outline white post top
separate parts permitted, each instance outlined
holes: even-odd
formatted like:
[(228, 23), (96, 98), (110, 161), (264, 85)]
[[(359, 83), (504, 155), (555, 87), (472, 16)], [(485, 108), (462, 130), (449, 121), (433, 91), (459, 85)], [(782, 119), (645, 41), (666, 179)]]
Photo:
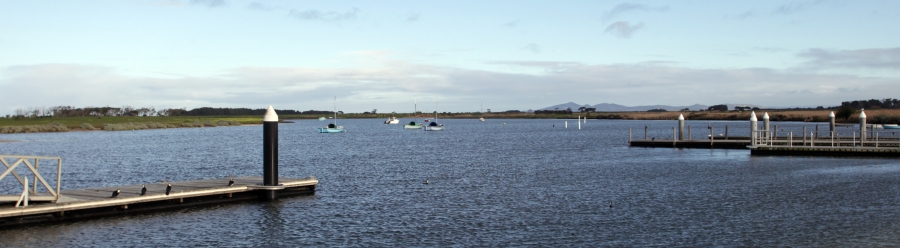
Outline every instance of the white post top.
[(263, 121), (266, 122), (278, 122), (278, 116), (275, 111), (271, 105), (269, 105), (265, 115), (264, 116)]
[(764, 121), (765, 120), (769, 119), (769, 115), (766, 113), (768, 112), (766, 112), (763, 117)]
[(755, 111), (753, 111), (751, 112), (750, 121), (756, 121), (758, 120), (755, 114)]
[(863, 119), (861, 118), (866, 118), (866, 116), (864, 112), (864, 110), (861, 110), (859, 117), (859, 118)]
[(830, 119), (831, 118), (835, 117), (835, 115), (833, 111), (831, 111), (831, 113), (829, 115)]
[(679, 122), (680, 121), (684, 120), (683, 114), (680, 114), (678, 118)]

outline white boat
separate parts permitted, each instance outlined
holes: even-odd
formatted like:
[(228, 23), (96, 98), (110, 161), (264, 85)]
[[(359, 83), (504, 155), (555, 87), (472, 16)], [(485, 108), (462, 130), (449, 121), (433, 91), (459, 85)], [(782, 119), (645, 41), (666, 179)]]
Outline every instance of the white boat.
[(395, 117), (391, 117), (387, 119), (384, 123), (385, 124), (399, 124), (400, 120)]
[(899, 127), (897, 124), (883, 124), (882, 127), (884, 129), (900, 129), (900, 125)]
[(486, 120), (483, 118), (479, 118), (479, 121), (483, 122)]
[(345, 132), (345, 130), (343, 126), (337, 126), (336, 121), (337, 120), (336, 115), (336, 97), (335, 95), (334, 102), (334, 122), (335, 123), (329, 124), (325, 127), (321, 128), (318, 129), (319, 133), (341, 133)]
[(324, 121), (328, 119), (325, 117), (319, 117), (318, 120), (320, 121)]
[[(436, 108), (435, 112), (435, 116), (434, 121), (429, 123), (425, 128), (425, 131), (440, 131), (444, 130), (444, 125), (442, 124), (438, 124), (437, 121), (437, 112), (438, 114), (437, 107), (437, 101), (435, 101)], [(428, 121), (426, 118), (426, 122)]]
[[(411, 129), (409, 130), (416, 129), (420, 129), (424, 126), (420, 123), (415, 122), (417, 121), (412, 121), (409, 123), (404, 125), (404, 129)], [(414, 100), (414, 115), (417, 114), (417, 100)]]

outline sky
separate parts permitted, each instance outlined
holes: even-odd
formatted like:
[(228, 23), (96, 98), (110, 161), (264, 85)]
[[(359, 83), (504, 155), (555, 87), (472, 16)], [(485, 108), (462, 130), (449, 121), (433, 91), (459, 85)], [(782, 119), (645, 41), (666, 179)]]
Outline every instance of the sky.
[(687, 1), (361, 1), (103, 0), (97, 1), (0, 1), (0, 115), (14, 114), (16, 109), (61, 106), (88, 107), (121, 106), (167, 108), (229, 107), (313, 110), (369, 111), (406, 113), (414, 111), (466, 112), (538, 109), (568, 102), (583, 104), (614, 103), (624, 105), (754, 104), (769, 107), (835, 106), (846, 100), (900, 98), (900, 1)]

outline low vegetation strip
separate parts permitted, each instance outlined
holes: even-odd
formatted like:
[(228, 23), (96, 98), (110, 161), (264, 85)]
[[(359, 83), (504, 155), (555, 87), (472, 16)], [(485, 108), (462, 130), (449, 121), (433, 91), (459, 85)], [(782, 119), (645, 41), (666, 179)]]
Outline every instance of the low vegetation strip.
[(54, 123), (39, 125), (12, 126), (8, 126), (0, 127), (0, 133), (23, 133), (46, 132), (66, 132), (70, 130), (64, 125), (60, 123)]
[(51, 117), (27, 118), (14, 119), (12, 118), (0, 118), (0, 133), (21, 133), (44, 132), (64, 132), (72, 130), (100, 130), (113, 131), (136, 130), (170, 128), (197, 127), (236, 126), (244, 124), (258, 124), (262, 123), (261, 118), (257, 117), (169, 117), (163, 116), (161, 117)]

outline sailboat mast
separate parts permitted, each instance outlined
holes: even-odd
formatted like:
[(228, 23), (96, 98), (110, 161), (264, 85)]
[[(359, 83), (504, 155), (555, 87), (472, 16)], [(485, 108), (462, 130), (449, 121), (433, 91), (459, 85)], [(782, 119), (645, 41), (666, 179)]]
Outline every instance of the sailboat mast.
[(336, 96), (334, 96), (333, 107), (334, 121), (334, 125), (337, 126), (336, 123), (337, 118), (336, 117)]

